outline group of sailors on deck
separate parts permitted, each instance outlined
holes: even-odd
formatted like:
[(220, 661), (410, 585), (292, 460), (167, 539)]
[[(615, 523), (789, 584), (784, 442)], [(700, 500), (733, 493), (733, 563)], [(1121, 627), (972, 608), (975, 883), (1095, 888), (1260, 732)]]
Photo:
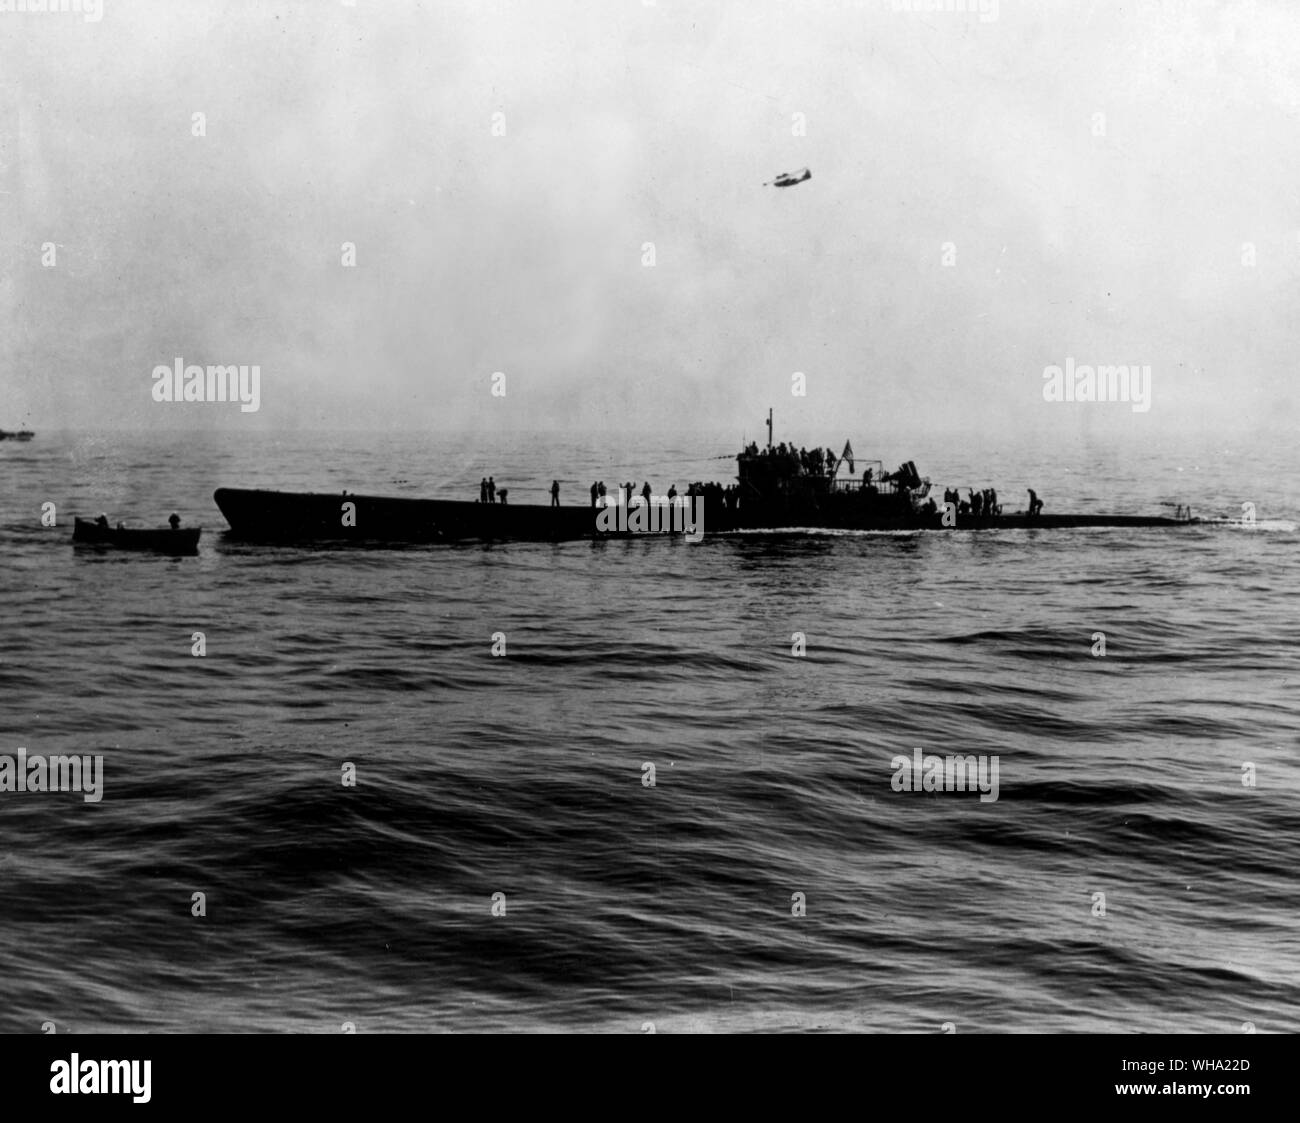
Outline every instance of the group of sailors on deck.
[(970, 515), (976, 517), (994, 517), (1002, 512), (998, 504), (996, 489), (986, 488), (981, 490), (969, 489), (971, 499), (965, 500), (960, 497), (960, 488), (953, 487), (944, 490), (944, 502), (954, 504), (959, 515)]
[[(639, 492), (644, 503), (648, 504), (666, 501), (670, 506), (676, 504), (680, 498), (683, 503), (695, 496), (703, 497), (710, 506), (718, 504), (729, 510), (737, 510), (740, 504), (740, 485), (723, 485), (716, 482), (695, 482), (688, 485), (685, 493), (679, 493), (674, 482), (663, 497), (655, 495), (651, 484), (646, 480)], [(595, 481), (590, 487), (591, 504), (593, 508), (605, 506), (611, 502), (622, 505), (632, 505), (637, 491), (633, 482), (626, 482), (618, 485), (611, 500), (609, 490), (603, 481)], [(552, 483), (552, 504), (558, 506), (558, 483)]]
[(697, 482), (688, 486), (687, 496), (701, 496), (705, 499), (706, 509), (715, 509), (719, 502), (726, 510), (733, 511), (738, 510), (740, 505), (740, 486), (736, 484), (725, 486), (716, 482), (705, 483)]
[[(605, 506), (608, 501), (608, 490), (606, 485), (602, 480), (592, 483), (590, 490), (591, 502), (592, 507)], [(635, 484), (629, 481), (619, 484), (615, 490), (616, 494), (614, 502), (618, 504), (630, 504), (635, 491)], [(650, 502), (653, 494), (651, 485), (647, 480), (640, 491), (646, 503)], [(678, 495), (675, 485), (671, 485), (668, 496), (671, 501)]]
[(481, 479), (479, 503), (492, 504), (498, 503), (507, 504), (508, 494), (508, 488), (498, 489), (492, 476)]

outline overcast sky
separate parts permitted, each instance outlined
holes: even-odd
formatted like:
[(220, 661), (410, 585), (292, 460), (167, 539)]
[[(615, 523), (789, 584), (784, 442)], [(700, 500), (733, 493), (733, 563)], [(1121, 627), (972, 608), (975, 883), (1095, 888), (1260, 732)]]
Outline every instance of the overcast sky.
[[(1001, 0), (992, 19), (959, 12), (908, 13), (880, 3), (639, 0), (432, 3), (103, 0), (103, 14), (0, 12), (0, 299), (0, 427), (321, 427), (757, 429), (770, 404), (791, 428), (843, 431), (1081, 426), (1139, 432), (1295, 427), (1300, 409), (1292, 389), (1300, 324), (1300, 4)], [(153, 368), (179, 357), (187, 364), (259, 364), (261, 408), (153, 402)], [(1043, 369), (1064, 362), (1150, 365), (1152, 407), (1043, 401)], [(805, 165), (813, 178), (785, 190), (762, 183)], [(494, 371), (506, 373), (505, 397), (490, 394)], [(791, 395), (794, 371), (806, 375), (806, 398)], [(342, 265), (344, 242), (356, 244), (356, 267)]]

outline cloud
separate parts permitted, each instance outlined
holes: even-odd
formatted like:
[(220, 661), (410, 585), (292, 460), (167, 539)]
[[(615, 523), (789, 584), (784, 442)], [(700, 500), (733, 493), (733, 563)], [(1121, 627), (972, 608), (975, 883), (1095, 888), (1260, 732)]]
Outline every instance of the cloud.
[[(995, 23), (944, 11), (917, 16), (861, 4), (581, 5), (569, 2), (368, 6), (157, 2), (108, 7), (100, 24), (28, 16), (2, 49), (17, 119), (6, 127), (0, 182), (21, 216), (0, 291), (6, 301), (5, 398), (40, 426), (140, 424), (492, 428), (599, 426), (632, 414), (646, 427), (749, 424), (775, 402), (800, 425), (913, 424), (998, 431), (1080, 423), (1072, 412), (1042, 413), (1041, 370), (1067, 356), (1152, 365), (1156, 404), (1144, 424), (1181, 428), (1211, 419), (1231, 376), (1243, 427), (1286, 422), (1292, 405), (1279, 389), (1292, 348), (1287, 307), (1299, 253), (1294, 208), (1297, 14), (1282, 5), (1003, 6)], [(196, 363), (260, 363), (264, 406), (255, 419), (184, 407), (161, 421), (149, 398), (149, 371), (179, 354)], [(808, 165), (814, 178), (786, 192), (759, 186), (778, 171)], [(493, 370), (508, 374), (506, 399), (487, 393)], [(790, 398), (792, 372), (808, 375), (808, 399)], [(57, 268), (40, 265), (44, 242), (58, 245)], [(206, 136), (192, 136), (192, 113), (205, 114)], [(356, 267), (343, 265), (343, 243), (356, 245)]]

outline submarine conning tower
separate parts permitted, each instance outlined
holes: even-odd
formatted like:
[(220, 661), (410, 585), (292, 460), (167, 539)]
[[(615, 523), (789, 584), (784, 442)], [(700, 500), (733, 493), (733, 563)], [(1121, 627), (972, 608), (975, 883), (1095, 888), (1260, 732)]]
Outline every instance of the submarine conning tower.
[(758, 506), (785, 511), (792, 515), (824, 513), (829, 509), (866, 506), (887, 510), (912, 511), (928, 496), (930, 481), (921, 478), (913, 461), (904, 462), (894, 473), (885, 473), (882, 461), (856, 458), (848, 441), (839, 457), (829, 448), (804, 449), (783, 443), (772, 444), (772, 414), (769, 410), (767, 447), (761, 448), (753, 441), (736, 456), (741, 509)]

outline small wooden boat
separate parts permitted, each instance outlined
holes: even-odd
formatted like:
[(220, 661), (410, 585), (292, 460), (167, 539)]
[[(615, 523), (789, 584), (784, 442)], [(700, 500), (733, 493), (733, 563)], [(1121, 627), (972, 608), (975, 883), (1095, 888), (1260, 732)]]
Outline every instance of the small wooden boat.
[(9, 439), (14, 439), (20, 441), (30, 441), (34, 436), (34, 432), (27, 430), (22, 430), (15, 432), (0, 430), (0, 440)]
[(76, 517), (74, 525), (73, 543), (154, 552), (175, 556), (196, 555), (202, 528), (154, 528), (142, 529), (110, 526), (100, 522)]

